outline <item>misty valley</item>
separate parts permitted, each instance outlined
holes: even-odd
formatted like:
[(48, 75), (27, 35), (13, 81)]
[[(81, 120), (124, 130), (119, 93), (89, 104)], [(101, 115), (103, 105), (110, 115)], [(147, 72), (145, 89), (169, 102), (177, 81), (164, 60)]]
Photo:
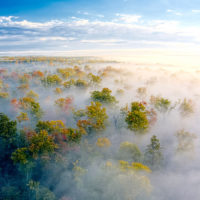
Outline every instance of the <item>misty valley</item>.
[(200, 125), (200, 95), (198, 86), (200, 82), (200, 71), (196, 69), (187, 70), (183, 68), (161, 65), (148, 65), (120, 62), (113, 60), (106, 60), (95, 57), (56, 57), (30, 56), (25, 57), (0, 57), (0, 199), (5, 200), (155, 200), (198, 200), (200, 195), (200, 185), (199, 181), (200, 173), (200, 145), (199, 141)]

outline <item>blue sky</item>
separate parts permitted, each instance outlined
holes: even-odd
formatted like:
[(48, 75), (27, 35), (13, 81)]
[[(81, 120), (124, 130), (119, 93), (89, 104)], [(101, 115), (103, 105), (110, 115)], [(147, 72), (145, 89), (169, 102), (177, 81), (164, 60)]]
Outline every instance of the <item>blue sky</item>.
[(23, 51), (51, 51), (56, 50), (61, 51), (91, 49), (123, 49), (146, 48), (183, 48), (198, 47), (200, 43), (200, 27), (199, 23), (200, 19), (200, 5), (199, 0), (105, 0), (99, 0), (97, 1), (87, 0), (19, 0), (0, 0), (0, 52)]

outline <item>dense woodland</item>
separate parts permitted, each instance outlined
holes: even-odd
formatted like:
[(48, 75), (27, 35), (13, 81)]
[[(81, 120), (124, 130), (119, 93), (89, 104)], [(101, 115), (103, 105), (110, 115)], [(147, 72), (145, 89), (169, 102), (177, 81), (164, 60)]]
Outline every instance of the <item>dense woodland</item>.
[(0, 199), (7, 200), (114, 200), (165, 200), (174, 199), (179, 200), (198, 199), (198, 186), (194, 176), (199, 174), (199, 125), (200, 121), (199, 117), (200, 95), (197, 87), (200, 82), (199, 71), (185, 71), (178, 68), (167, 67), (158, 65), (154, 66), (146, 66), (121, 63), (89, 57), (76, 58), (50, 57), (2, 57), (0, 61)]

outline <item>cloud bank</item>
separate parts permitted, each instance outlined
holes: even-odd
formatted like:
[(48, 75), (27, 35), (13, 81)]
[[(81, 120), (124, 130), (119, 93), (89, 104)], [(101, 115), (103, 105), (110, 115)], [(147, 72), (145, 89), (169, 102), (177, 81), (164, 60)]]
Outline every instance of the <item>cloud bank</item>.
[(96, 49), (109, 49), (152, 48), (165, 48), (167, 47), (178, 48), (198, 47), (200, 43), (199, 37), (200, 31), (200, 27), (186, 27), (181, 24), (180, 21), (172, 20), (147, 20), (141, 16), (137, 15), (129, 15), (121, 13), (117, 13), (112, 19), (98, 18), (81, 18), (73, 17), (63, 20), (35, 21), (31, 21), (13, 16), (4, 16), (0, 17), (0, 52), (21, 51), (27, 51), (25, 50), (33, 51), (58, 50), (62, 51), (67, 50)]

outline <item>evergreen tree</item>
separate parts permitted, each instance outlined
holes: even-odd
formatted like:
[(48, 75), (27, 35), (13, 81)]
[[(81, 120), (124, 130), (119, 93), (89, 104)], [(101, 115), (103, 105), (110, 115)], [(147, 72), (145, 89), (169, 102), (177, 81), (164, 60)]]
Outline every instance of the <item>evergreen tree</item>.
[(147, 146), (144, 157), (145, 164), (146, 164), (152, 168), (152, 169), (156, 169), (160, 168), (161, 165), (163, 160), (163, 155), (162, 155), (160, 143), (156, 136), (155, 135), (151, 137), (151, 143)]
[(16, 137), (17, 127), (16, 129), (17, 125), (16, 121), (10, 121), (8, 117), (2, 113), (0, 113), (0, 138), (5, 139), (8, 141), (9, 140), (14, 139), (12, 138)]

